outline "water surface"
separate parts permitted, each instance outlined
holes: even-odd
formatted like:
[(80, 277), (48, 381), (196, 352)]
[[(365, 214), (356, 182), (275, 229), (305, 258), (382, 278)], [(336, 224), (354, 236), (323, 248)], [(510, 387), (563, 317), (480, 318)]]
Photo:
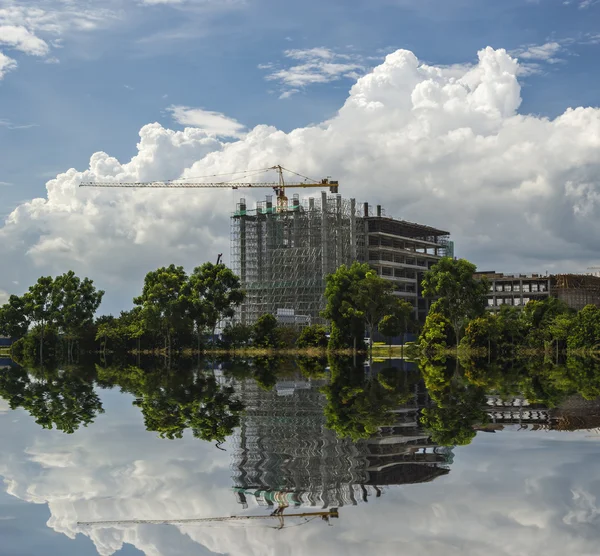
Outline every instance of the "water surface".
[[(600, 435), (594, 430), (555, 430), (566, 427), (555, 409), (513, 395), (485, 392), (486, 425), (466, 422), (476, 436), (464, 446), (440, 446), (420, 424), (421, 409), (436, 406), (438, 399), (472, 399), (481, 392), (452, 374), (446, 391), (427, 389), (418, 368), (397, 363), (393, 372), (387, 363), (353, 370), (342, 382), (331, 380), (336, 366), (262, 363), (208, 364), (208, 371), (189, 368), (185, 371), (110, 367), (52, 375), (53, 388), (39, 389), (45, 378), (36, 371), (25, 372), (28, 381), (0, 399), (0, 475), (5, 483), (0, 496), (0, 555), (182, 554), (301, 554), (528, 555), (545, 554), (600, 555), (600, 465)], [(149, 519), (164, 520), (239, 515), (268, 515), (283, 503), (284, 515), (339, 507), (339, 518), (330, 520), (287, 518), (281, 530), (277, 517), (245, 523), (79, 525), (81, 521)], [(359, 430), (346, 419), (350, 413), (369, 426), (381, 418), (375, 408), (379, 399), (383, 407), (398, 399), (391, 418), (366, 439), (342, 438), (327, 426), (337, 421), (340, 430)], [(595, 408), (576, 411), (583, 427), (593, 423)], [(42, 410), (25, 395), (24, 390), (46, 400)], [(6, 399), (22, 401), (29, 408), (11, 410)], [(228, 432), (232, 432), (222, 444), (217, 437)], [(214, 428), (218, 420), (224, 420), (225, 427)], [(443, 419), (457, 408), (447, 407)]]

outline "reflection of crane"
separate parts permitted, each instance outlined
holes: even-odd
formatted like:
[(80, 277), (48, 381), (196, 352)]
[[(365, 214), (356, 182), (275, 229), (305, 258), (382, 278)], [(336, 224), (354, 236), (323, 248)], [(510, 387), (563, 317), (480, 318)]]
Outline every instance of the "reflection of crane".
[[(144, 520), (144, 519), (104, 521), (78, 522), (77, 525), (84, 526), (99, 525), (108, 526), (138, 524), (199, 524), (215, 522), (242, 522), (246, 521), (277, 518), (279, 522), (278, 530), (284, 528), (284, 518), (283, 512), (287, 506), (281, 506), (269, 515), (257, 515), (220, 517), (165, 520)], [(306, 520), (300, 524), (306, 523), (320, 516), (323, 521), (329, 523), (329, 518), (339, 518), (338, 508), (332, 508), (326, 511), (293, 513), (288, 514), (284, 517), (290, 518), (303, 518)]]
[[(277, 199), (277, 211), (287, 211), (288, 201), (286, 194), (286, 188), (321, 188), (325, 186), (329, 187), (331, 193), (338, 193), (338, 182), (325, 177), (320, 182), (284, 168), (280, 164), (250, 173), (249, 171), (226, 174), (219, 174), (203, 177), (211, 177), (223, 175), (244, 174), (243, 176), (230, 181), (216, 182), (188, 182), (184, 179), (148, 182), (82, 182), (79, 187), (103, 187), (140, 188), (168, 188), (172, 189), (185, 188), (216, 188), (231, 189), (268, 187), (274, 189)], [(278, 182), (259, 182), (237, 181), (235, 180), (243, 180), (250, 175), (265, 173), (275, 169), (278, 175)], [(289, 182), (284, 179), (284, 171), (300, 177), (306, 180), (301, 182)]]

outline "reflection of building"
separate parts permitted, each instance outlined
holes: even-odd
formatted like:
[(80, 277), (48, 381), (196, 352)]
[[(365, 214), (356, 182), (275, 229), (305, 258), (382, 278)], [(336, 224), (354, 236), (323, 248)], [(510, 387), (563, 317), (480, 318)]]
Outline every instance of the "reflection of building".
[(532, 404), (523, 397), (517, 396), (506, 398), (501, 398), (500, 396), (488, 395), (485, 409), (491, 424), (517, 424), (523, 426), (536, 426), (537, 428), (550, 426), (551, 418), (551, 410), (541, 404)]
[(518, 396), (503, 398), (493, 395), (488, 395), (485, 409), (489, 419), (488, 424), (476, 428), (485, 431), (493, 431), (502, 430), (508, 427), (513, 427), (517, 430), (538, 430), (542, 429), (553, 430), (594, 430), (600, 428), (600, 399), (586, 400), (577, 394), (564, 400), (557, 408), (549, 408), (541, 404), (534, 404), (527, 401), (524, 397)]
[(425, 401), (425, 394), (418, 390), (412, 403), (397, 409), (394, 415), (394, 423), (382, 429), (373, 438), (355, 443), (348, 439), (339, 439), (334, 432), (325, 428), (324, 408), (326, 401), (318, 388), (325, 382), (297, 379), (280, 383), (271, 391), (262, 390), (252, 379), (236, 384), (236, 389), (246, 407), (240, 428), (234, 439), (236, 446), (233, 464), (235, 489), (241, 503), (246, 503), (250, 497), (264, 505), (276, 505), (280, 503), (326, 507), (354, 504), (372, 495), (380, 496), (382, 486), (426, 482), (449, 472), (448, 466), (452, 459), (452, 450), (434, 445), (417, 425), (418, 411)]
[(354, 199), (344, 199), (339, 195), (329, 196), (323, 191), (320, 199), (310, 198), (302, 204), (296, 194), (285, 211), (273, 204), (270, 196), (251, 210), (242, 198), (231, 218), (231, 256), (233, 269), (240, 278), (247, 295), (238, 316), (244, 323), (253, 323), (261, 315), (267, 313), (285, 315), (280, 311), (287, 310), (310, 320), (313, 324), (323, 322), (320, 313), (324, 306), (325, 276), (344, 264), (348, 265), (355, 261), (368, 262), (379, 274), (394, 283), (397, 295), (412, 303), (419, 316), (425, 318), (428, 301), (420, 296), (419, 285), (423, 275), (440, 257), (454, 253), (446, 231), (385, 216), (380, 205), (373, 211), (366, 202), (361, 208)]
[(564, 301), (571, 308), (579, 310), (588, 304), (600, 305), (600, 277), (591, 275), (573, 274), (566, 274), (547, 276), (536, 274), (504, 274), (492, 271), (488, 272), (478, 272), (474, 275), (479, 278), (486, 277), (490, 283), (490, 289), (487, 296), (488, 310), (497, 311), (504, 305), (522, 307), (532, 300), (540, 301), (552, 296)]

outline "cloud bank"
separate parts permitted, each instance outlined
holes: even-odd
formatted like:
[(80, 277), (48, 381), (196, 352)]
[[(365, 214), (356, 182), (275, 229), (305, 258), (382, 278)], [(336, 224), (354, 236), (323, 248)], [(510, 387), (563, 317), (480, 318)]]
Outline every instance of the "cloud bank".
[(356, 81), (336, 116), (319, 124), (286, 132), (262, 124), (237, 141), (223, 142), (212, 129), (190, 128), (175, 132), (155, 123), (141, 128), (138, 153), (125, 163), (103, 152), (94, 153), (86, 170), (69, 169), (46, 184), (47, 196), (21, 204), (8, 217), (0, 232), (0, 255), (7, 264), (0, 280), (0, 290), (13, 291), (17, 281), (23, 288), (43, 272), (62, 272), (69, 268), (96, 279), (108, 293), (107, 302), (112, 308), (131, 299), (147, 270), (173, 262), (191, 267), (229, 249), (228, 217), (239, 194), (208, 190), (160, 191), (78, 189), (81, 180), (143, 181), (192, 177), (263, 168), (278, 164), (317, 178), (329, 175), (339, 180), (342, 195), (385, 205), (388, 214), (451, 231), (458, 255), (473, 260), (481, 268), (505, 271), (583, 270), (598, 263), (600, 221), (600, 109), (591, 107), (568, 108), (554, 120), (517, 112), (521, 103), (518, 63), (503, 50), (485, 49), (478, 53), (478, 62), (470, 67), (438, 67), (422, 64), (412, 52), (401, 49), (387, 56), (383, 63)]

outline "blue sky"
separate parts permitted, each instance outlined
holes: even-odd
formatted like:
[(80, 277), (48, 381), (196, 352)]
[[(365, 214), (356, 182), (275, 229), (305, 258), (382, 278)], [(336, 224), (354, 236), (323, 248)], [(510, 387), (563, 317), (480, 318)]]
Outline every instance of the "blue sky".
[[(395, 48), (410, 48), (421, 60), (435, 64), (473, 63), (476, 51), (488, 45), (512, 51), (556, 41), (574, 41), (564, 46), (557, 63), (544, 64), (540, 74), (525, 78), (522, 111), (554, 117), (570, 106), (596, 104), (600, 90), (600, 75), (595, 70), (600, 44), (587, 44), (589, 37), (600, 33), (600, 3), (510, 0), (440, 0), (306, 1), (299, 3), (264, 0), (164, 3), (153, 5), (113, 0), (109, 3), (88, 1), (90, 13), (98, 18), (97, 29), (86, 30), (67, 28), (59, 35), (42, 31), (35, 33), (46, 41), (62, 38), (62, 48), (51, 48), (47, 56), (32, 56), (4, 47), (3, 51), (19, 63), (0, 83), (0, 142), (2, 149), (0, 180), (13, 185), (1, 188), (3, 214), (22, 200), (43, 195), (45, 181), (70, 167), (85, 168), (91, 153), (102, 149), (124, 160), (134, 155), (137, 132), (146, 123), (156, 121), (178, 128), (164, 109), (173, 104), (221, 112), (250, 127), (266, 122), (286, 131), (331, 117), (342, 103), (353, 80), (341, 77), (330, 82), (307, 86), (290, 98), (278, 100), (281, 83), (265, 79), (270, 72), (257, 66), (272, 63), (289, 67), (292, 61), (284, 55), (285, 50), (324, 47), (344, 55), (366, 69)], [(28, 0), (20, 6), (37, 6), (60, 17), (69, 2)], [(10, 6), (13, 2), (0, 1), (0, 6)], [(105, 5), (111, 12), (97, 12)], [(59, 63), (44, 63), (55, 57)]]
[(318, 179), (328, 175), (340, 180), (342, 195), (384, 205), (388, 214), (451, 231), (458, 255), (486, 268), (507, 272), (583, 271), (600, 263), (600, 250), (595, 239), (600, 232), (600, 126), (598, 56), (600, 49), (600, 2), (587, 0), (442, 0), (306, 1), (301, 3), (247, 0), (0, 0), (0, 217), (0, 255), (5, 267), (0, 279), (0, 303), (11, 293), (21, 293), (42, 274), (58, 274), (70, 269), (94, 279), (107, 293), (102, 310), (115, 311), (129, 306), (148, 270), (175, 262), (190, 269), (229, 250), (229, 215), (238, 197), (222, 192), (165, 193), (79, 190), (81, 180), (159, 180), (262, 168), (279, 164)]

